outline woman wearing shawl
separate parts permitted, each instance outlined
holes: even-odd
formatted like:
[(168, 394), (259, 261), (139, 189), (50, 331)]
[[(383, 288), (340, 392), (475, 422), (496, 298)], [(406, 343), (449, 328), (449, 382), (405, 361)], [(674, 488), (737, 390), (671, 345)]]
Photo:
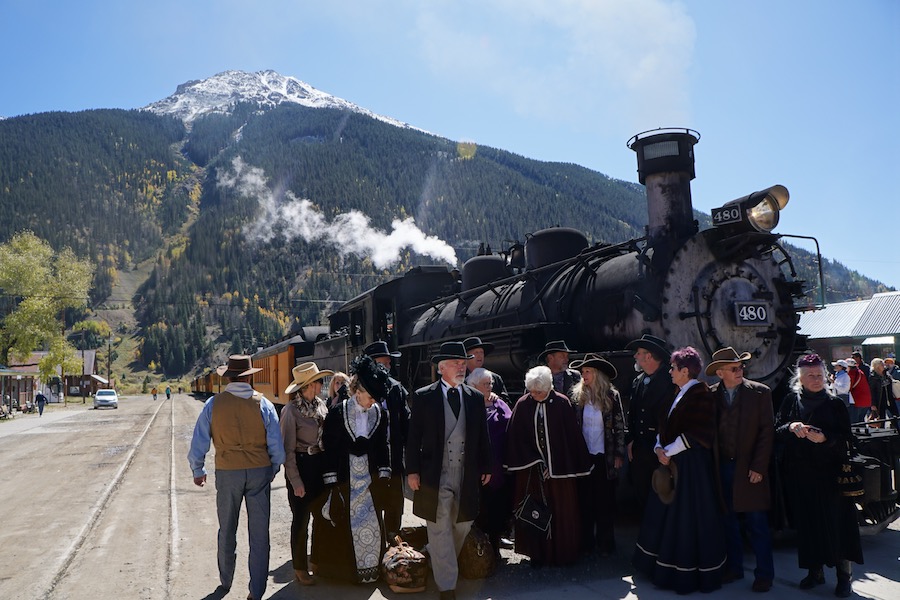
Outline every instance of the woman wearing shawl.
[(847, 445), (851, 438), (849, 417), (842, 401), (829, 393), (825, 387), (827, 374), (821, 358), (816, 353), (800, 357), (790, 384), (792, 391), (783, 401), (776, 420), (776, 438), (781, 445), (783, 470), (789, 513), (798, 534), (798, 564), (809, 572), (798, 585), (803, 590), (825, 583), (823, 566), (836, 567), (837, 584), (833, 593), (839, 597), (849, 597), (851, 593), (852, 562), (863, 564), (856, 510), (852, 499), (841, 495), (837, 482), (841, 467), (847, 455)]
[(365, 354), (350, 364), (351, 380), (349, 386), (350, 398), (339, 403), (330, 410), (324, 424), (325, 469), (323, 479), (329, 490), (322, 512), (324, 519), (316, 550), (318, 573), (323, 576), (340, 578), (358, 583), (377, 581), (385, 547), (384, 528), (372, 491), (375, 478), (390, 478), (390, 457), (387, 438), (388, 417), (375, 400), (387, 396), (389, 382), (387, 370)]
[(308, 532), (311, 514), (313, 518), (313, 548), (318, 520), (316, 514), (321, 505), (323, 491), (322, 432), (327, 410), (323, 401), (318, 396), (323, 388), (322, 379), (333, 374), (328, 370), (320, 371), (314, 362), (306, 362), (292, 368), (293, 381), (285, 390), (285, 395), (292, 399), (281, 412), (280, 423), (286, 456), (285, 469), (286, 487), (292, 515), (291, 532), (291, 550), (296, 582), (302, 585), (312, 585), (314, 581), (310, 574), (307, 553)]
[(527, 371), (524, 385), (529, 392), (516, 402), (507, 431), (507, 470), (515, 474), (514, 505), (518, 505), (528, 493), (541, 500), (541, 488), (553, 516), (547, 533), (516, 521), (515, 552), (531, 557), (532, 566), (572, 564), (578, 559), (581, 533), (576, 478), (588, 475), (592, 469), (584, 439), (576, 422), (574, 410), (567, 397), (554, 391), (551, 370), (543, 365)]
[(677, 389), (663, 407), (659, 419), (658, 440), (655, 450), (661, 465), (675, 465), (676, 478), (673, 498), (666, 493), (661, 497), (654, 478), (655, 493), (650, 494), (633, 559), (634, 566), (657, 586), (683, 594), (695, 591), (709, 592), (721, 588), (726, 556), (721, 507), (714, 473), (712, 447), (716, 434), (716, 403), (706, 384), (696, 379), (703, 367), (699, 353), (693, 347), (684, 347), (673, 352), (670, 359), (671, 378)]

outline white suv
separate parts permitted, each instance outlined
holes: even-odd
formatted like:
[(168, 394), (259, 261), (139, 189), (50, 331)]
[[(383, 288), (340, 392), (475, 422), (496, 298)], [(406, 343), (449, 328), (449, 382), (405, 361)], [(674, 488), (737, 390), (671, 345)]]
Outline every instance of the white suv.
[(99, 389), (94, 396), (94, 408), (107, 407), (118, 408), (118, 396), (116, 391), (112, 389)]

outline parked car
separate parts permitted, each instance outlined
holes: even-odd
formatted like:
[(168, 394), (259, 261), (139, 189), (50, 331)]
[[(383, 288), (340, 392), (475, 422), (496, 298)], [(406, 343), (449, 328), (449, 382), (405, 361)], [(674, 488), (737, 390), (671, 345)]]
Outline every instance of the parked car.
[(94, 408), (107, 407), (118, 408), (118, 396), (116, 391), (112, 389), (101, 389), (96, 392), (94, 398)]

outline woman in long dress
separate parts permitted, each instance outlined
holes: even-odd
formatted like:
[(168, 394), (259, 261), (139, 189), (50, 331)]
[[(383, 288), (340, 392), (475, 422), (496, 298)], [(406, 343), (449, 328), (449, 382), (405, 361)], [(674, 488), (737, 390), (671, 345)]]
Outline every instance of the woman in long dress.
[(388, 416), (375, 399), (387, 396), (389, 383), (387, 370), (366, 355), (355, 359), (351, 365), (350, 397), (330, 409), (324, 425), (325, 469), (323, 480), (329, 488), (322, 512), (325, 519), (317, 539), (318, 574), (359, 583), (376, 581), (385, 547), (385, 536), (380, 507), (376, 505), (373, 483), (377, 478), (389, 479), (391, 472), (387, 434)]
[(501, 536), (507, 533), (512, 513), (511, 494), (511, 486), (503, 468), (505, 461), (507, 428), (512, 412), (509, 407), (493, 389), (494, 381), (494, 373), (479, 366), (467, 376), (466, 383), (481, 392), (484, 397), (488, 431), (491, 449), (491, 478), (489, 483), (481, 487), (480, 511), (474, 523), (488, 535), (495, 553), (499, 556), (500, 542)]
[(549, 531), (542, 532), (517, 520), (515, 528), (515, 549), (517, 553), (529, 556), (533, 567), (545, 565), (567, 565), (576, 562), (579, 555), (581, 530), (579, 514), (577, 478), (587, 476), (592, 469), (585, 442), (576, 422), (574, 410), (566, 396), (554, 391), (551, 370), (544, 365), (527, 371), (525, 385), (528, 393), (518, 400), (513, 409), (507, 432), (507, 470), (515, 474), (514, 506), (519, 504), (528, 493), (537, 499), (545, 498), (552, 515)]
[(824, 566), (835, 567), (837, 579), (835, 595), (848, 598), (851, 593), (852, 562), (863, 564), (856, 509), (852, 499), (841, 495), (837, 482), (841, 467), (847, 455), (847, 443), (851, 439), (850, 420), (842, 401), (829, 393), (825, 386), (827, 374), (822, 360), (817, 354), (801, 356), (791, 383), (792, 391), (782, 402), (776, 421), (776, 438), (780, 445), (783, 472), (790, 516), (798, 534), (798, 562), (800, 567), (809, 571), (798, 586), (804, 590), (825, 583)]
[(703, 367), (699, 353), (693, 347), (683, 347), (671, 354), (671, 377), (678, 389), (663, 406), (659, 419), (658, 439), (655, 451), (661, 465), (674, 464), (676, 473), (674, 499), (665, 504), (657, 493), (650, 494), (633, 559), (634, 566), (657, 586), (684, 594), (696, 591), (709, 592), (720, 588), (726, 560), (726, 549), (722, 522), (723, 512), (717, 489), (713, 463), (712, 447), (716, 434), (716, 403), (706, 384), (696, 379)]
[(306, 362), (292, 368), (293, 381), (285, 390), (285, 395), (291, 399), (281, 412), (280, 423), (286, 456), (285, 469), (286, 487), (292, 518), (290, 534), (292, 561), (296, 581), (302, 585), (311, 585), (315, 582), (309, 571), (316, 558), (307, 556), (309, 524), (312, 516), (314, 547), (318, 522), (317, 509), (321, 507), (324, 486), (322, 477), (323, 473), (322, 434), (327, 411), (324, 401), (319, 398), (323, 385), (321, 380), (333, 373), (328, 370), (319, 370), (315, 362)]

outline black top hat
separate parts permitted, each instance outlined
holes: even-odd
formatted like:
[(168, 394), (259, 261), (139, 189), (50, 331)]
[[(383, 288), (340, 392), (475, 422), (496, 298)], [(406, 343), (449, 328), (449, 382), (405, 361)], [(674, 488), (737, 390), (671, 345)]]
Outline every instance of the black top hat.
[(261, 371), (263, 368), (256, 368), (252, 367), (252, 361), (250, 355), (231, 355), (226, 364), (218, 367), (216, 371), (221, 377), (230, 378), (241, 377)]
[(363, 353), (373, 358), (388, 356), (395, 358), (401, 357), (401, 352), (390, 352), (388, 347), (387, 342), (379, 340), (370, 344), (364, 348)]
[(478, 336), (474, 336), (465, 339), (463, 342), (465, 349), (467, 353), (476, 348), (482, 348), (486, 356), (488, 354), (494, 350), (494, 344), (487, 342), (483, 342)]
[(545, 350), (538, 357), (540, 361), (543, 361), (548, 354), (558, 352), (575, 353), (576, 351), (567, 347), (565, 340), (549, 341), (545, 346)]
[(384, 366), (374, 361), (372, 357), (364, 354), (354, 359), (351, 363), (349, 367), (350, 374), (356, 376), (360, 385), (374, 398), (378, 400), (386, 398), (390, 389), (389, 373)]
[(644, 334), (640, 339), (629, 342), (626, 346), (626, 350), (635, 350), (639, 348), (643, 348), (656, 355), (664, 361), (668, 361), (671, 355), (672, 350), (668, 343), (661, 338), (648, 334)]
[(583, 360), (574, 361), (570, 363), (569, 368), (579, 370), (584, 367), (592, 367), (605, 374), (611, 381), (615, 379), (617, 375), (617, 370), (613, 365), (604, 358), (596, 354), (586, 354)]
[(436, 364), (444, 360), (454, 360), (459, 359), (468, 360), (474, 358), (474, 356), (468, 353), (463, 342), (447, 342), (442, 343), (438, 354), (434, 355), (431, 359), (432, 363)]

